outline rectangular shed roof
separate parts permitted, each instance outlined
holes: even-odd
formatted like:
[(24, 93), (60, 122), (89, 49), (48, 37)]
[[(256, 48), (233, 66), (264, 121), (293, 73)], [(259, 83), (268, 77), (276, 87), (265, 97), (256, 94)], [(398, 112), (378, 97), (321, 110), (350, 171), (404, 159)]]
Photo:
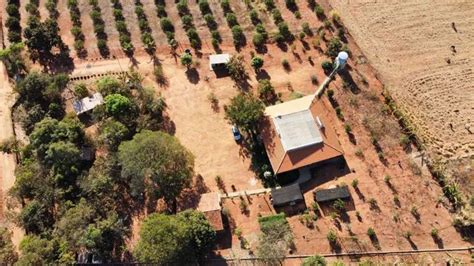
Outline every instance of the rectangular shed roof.
[(327, 189), (316, 191), (314, 193), (315, 200), (318, 202), (324, 202), (331, 201), (339, 199), (346, 199), (350, 198), (350, 194), (349, 190), (347, 186), (341, 186), (343, 187), (338, 187), (330, 189)]
[(209, 60), (210, 71), (211, 70), (213, 70), (213, 66), (215, 65), (226, 64), (230, 61), (230, 55), (228, 54), (213, 54), (215, 55), (210, 55)]
[(283, 187), (276, 189), (277, 188), (272, 188), (271, 192), (272, 200), (272, 205), (276, 207), (283, 206), (287, 205), (293, 202), (303, 201), (304, 200), (300, 187), (298, 183), (288, 186)]
[(97, 92), (92, 95), (93, 96), (86, 97), (80, 100), (74, 100), (73, 103), (73, 108), (77, 115), (87, 112), (93, 109), (97, 106), (103, 104), (104, 101), (102, 95)]

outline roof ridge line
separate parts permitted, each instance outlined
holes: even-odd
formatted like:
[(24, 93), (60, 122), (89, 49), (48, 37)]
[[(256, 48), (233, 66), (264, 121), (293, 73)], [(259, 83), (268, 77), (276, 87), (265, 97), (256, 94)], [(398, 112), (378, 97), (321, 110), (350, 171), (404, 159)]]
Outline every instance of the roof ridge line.
[(344, 152), (337, 149), (331, 145), (326, 142), (323, 141), (324, 144), (341, 153), (342, 154), (344, 154)]
[(284, 161), (284, 160), (286, 157), (288, 153), (289, 152), (285, 150), (284, 156), (282, 157), (281, 162), (280, 162), (276, 171), (277, 172), (273, 174), (277, 175), (275, 174), (278, 173)]

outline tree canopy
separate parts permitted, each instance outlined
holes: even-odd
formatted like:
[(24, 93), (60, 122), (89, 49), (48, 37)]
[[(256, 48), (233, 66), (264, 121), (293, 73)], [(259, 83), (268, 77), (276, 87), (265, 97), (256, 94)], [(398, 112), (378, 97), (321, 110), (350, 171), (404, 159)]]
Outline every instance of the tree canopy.
[(122, 175), (130, 180), (131, 191), (133, 196), (142, 196), (144, 192), (148, 196), (162, 198), (168, 203), (174, 202), (176, 197), (180, 194), (181, 190), (189, 184), (192, 178), (193, 173), (194, 159), (191, 153), (184, 147), (180, 143), (175, 137), (163, 132), (156, 132), (145, 130), (134, 136), (132, 140), (123, 142), (119, 147), (118, 159), (122, 166)]
[(231, 123), (236, 125), (251, 134), (256, 134), (258, 124), (264, 114), (264, 106), (260, 100), (253, 95), (249, 93), (242, 93), (232, 98), (230, 104), (224, 107), (226, 119), (228, 119)]
[(132, 108), (132, 103), (129, 98), (126, 97), (120, 94), (111, 94), (107, 96), (106, 95), (105, 100), (106, 112), (113, 116), (117, 117), (122, 115), (126, 115), (128, 111)]
[(26, 40), (26, 44), (28, 48), (32, 54), (33, 58), (40, 58), (40, 56), (49, 55), (53, 47), (58, 46), (62, 43), (61, 39), (59, 35), (59, 28), (57, 22), (51, 19), (47, 19), (42, 23), (39, 18), (35, 16), (31, 16), (24, 31), (24, 35)]
[(190, 210), (175, 215), (151, 214), (144, 222), (140, 231), (140, 239), (134, 251), (135, 256), (139, 262), (147, 263), (170, 264), (192, 264), (197, 263), (197, 260), (206, 254), (214, 244), (216, 234), (202, 213)]

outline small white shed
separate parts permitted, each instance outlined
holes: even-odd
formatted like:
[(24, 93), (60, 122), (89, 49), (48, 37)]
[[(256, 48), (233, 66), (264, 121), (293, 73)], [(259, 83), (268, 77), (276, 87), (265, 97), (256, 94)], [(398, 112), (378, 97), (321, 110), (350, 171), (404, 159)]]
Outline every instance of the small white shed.
[(213, 54), (215, 55), (210, 55), (210, 70), (213, 70), (225, 68), (227, 63), (230, 61), (230, 55), (228, 54)]
[(97, 106), (103, 104), (104, 102), (102, 95), (97, 92), (92, 95), (93, 96), (86, 97), (80, 100), (74, 100), (73, 103), (73, 108), (77, 115), (79, 115), (83, 113), (85, 113), (93, 109)]

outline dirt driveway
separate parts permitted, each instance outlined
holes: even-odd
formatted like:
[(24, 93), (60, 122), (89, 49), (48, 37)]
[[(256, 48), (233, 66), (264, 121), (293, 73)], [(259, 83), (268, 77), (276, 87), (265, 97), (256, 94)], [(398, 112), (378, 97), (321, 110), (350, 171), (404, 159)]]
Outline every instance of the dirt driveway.
[[(8, 80), (8, 78), (4, 64), (0, 61), (0, 137), (0, 142), (1, 142), (14, 136), (11, 115), (11, 106), (14, 104), (15, 98), (13, 94), (13, 90)], [(0, 191), (0, 202), (1, 206), (0, 211), (0, 225), (9, 226), (10, 224), (5, 218), (4, 214), (6, 210), (6, 200), (5, 198), (8, 191), (14, 184), (15, 178), (16, 159), (14, 155), (2, 153), (0, 151), (0, 180), (1, 184)], [(18, 247), (20, 241), (24, 233), (18, 227), (12, 227), (13, 235), (12, 239), (14, 244)]]

